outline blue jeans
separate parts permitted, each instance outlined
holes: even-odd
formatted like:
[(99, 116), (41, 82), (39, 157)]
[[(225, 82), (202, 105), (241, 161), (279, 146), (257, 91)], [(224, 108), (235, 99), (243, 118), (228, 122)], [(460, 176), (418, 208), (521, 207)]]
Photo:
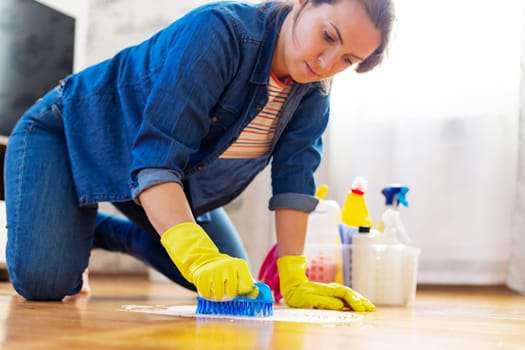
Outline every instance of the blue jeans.
[[(61, 103), (62, 89), (57, 87), (32, 106), (19, 121), (10, 136), (6, 154), (4, 175), (8, 237), (6, 255), (8, 271), (14, 288), (20, 295), (29, 300), (60, 300), (66, 296), (78, 293), (82, 286), (82, 273), (88, 266), (91, 249), (99, 248), (131, 255), (157, 270), (173, 281), (193, 290), (193, 285), (183, 278), (160, 243), (160, 236), (154, 230), (141, 207), (132, 202), (113, 203), (125, 216), (115, 216), (98, 212), (97, 206), (79, 207), (72, 175), (61, 115)], [(233, 256), (248, 259), (239, 236), (224, 210), (220, 208), (196, 218), (222, 252)]]

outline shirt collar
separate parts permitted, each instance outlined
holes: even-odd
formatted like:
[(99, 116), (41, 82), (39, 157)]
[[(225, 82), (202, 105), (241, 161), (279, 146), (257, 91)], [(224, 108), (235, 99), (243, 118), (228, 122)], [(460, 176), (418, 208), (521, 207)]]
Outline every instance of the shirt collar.
[(277, 4), (269, 2), (262, 6), (257, 20), (263, 21), (266, 25), (263, 40), (259, 50), (258, 58), (251, 76), (250, 82), (256, 84), (267, 84), (270, 74), (273, 55), (279, 34), (279, 32), (286, 17), (290, 10), (279, 11), (277, 18), (275, 13)]

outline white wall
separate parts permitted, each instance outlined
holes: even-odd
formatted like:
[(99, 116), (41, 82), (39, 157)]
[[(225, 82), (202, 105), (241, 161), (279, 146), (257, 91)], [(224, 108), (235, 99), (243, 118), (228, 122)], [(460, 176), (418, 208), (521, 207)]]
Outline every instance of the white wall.
[[(518, 181), (516, 197), (516, 205), (514, 209), (513, 222), (513, 228), (511, 236), (511, 246), (509, 267), (509, 271), (507, 279), (507, 284), (510, 288), (525, 295), (525, 236), (522, 231), (525, 226), (525, 20), (522, 22), (522, 42), (521, 65), (522, 69), (521, 76), (521, 89), (520, 118), (518, 174)], [(522, 11), (524, 20), (525, 18), (525, 5)]]

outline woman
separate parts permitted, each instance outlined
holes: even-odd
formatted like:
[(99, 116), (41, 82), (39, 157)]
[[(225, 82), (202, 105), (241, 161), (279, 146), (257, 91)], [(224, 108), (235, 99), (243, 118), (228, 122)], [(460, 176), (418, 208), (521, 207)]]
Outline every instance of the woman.
[[(257, 5), (238, 2), (223, 2), (205, 5), (189, 13), (141, 44), (125, 49), (112, 58), (68, 77), (26, 112), (11, 134), (6, 157), (5, 179), (8, 229), (7, 264), (13, 286), (20, 295), (29, 300), (59, 300), (82, 290), (82, 272), (87, 268), (91, 248), (101, 248), (130, 254), (150, 265), (177, 283), (197, 290), (203, 297), (216, 299), (252, 292), (254, 281), (237, 233), (221, 207), (239, 195), (260, 171), (271, 161), (273, 194), (268, 207), (275, 212), (281, 291), (288, 306), (339, 309), (347, 306), (357, 311), (373, 311), (375, 306), (356, 292), (342, 285), (311, 283), (305, 275), (306, 263), (303, 253), (307, 217), (317, 204), (313, 174), (321, 160), (321, 136), (327, 125), (329, 110), (328, 90), (330, 77), (350, 67), (364, 73), (381, 62), (387, 46), (393, 19), (392, 3), (388, 0), (295, 0), (291, 3), (267, 2)], [(97, 202), (111, 202), (128, 218), (124, 219), (97, 212)]]

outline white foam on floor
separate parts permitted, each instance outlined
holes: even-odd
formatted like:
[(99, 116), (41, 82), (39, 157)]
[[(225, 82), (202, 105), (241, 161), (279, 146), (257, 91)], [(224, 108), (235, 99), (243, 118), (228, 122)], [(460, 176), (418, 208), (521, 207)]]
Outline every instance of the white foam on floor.
[(214, 315), (201, 315), (195, 313), (196, 309), (196, 305), (185, 305), (169, 306), (159, 305), (155, 306), (141, 305), (123, 305), (121, 308), (127, 311), (164, 315), (179, 317), (190, 317), (200, 319), (216, 319), (261, 321), (270, 322), (276, 321), (277, 322), (314, 323), (330, 324), (349, 323), (359, 322), (363, 319), (362, 315), (348, 311), (314, 310), (316, 309), (298, 309), (283, 307), (278, 307), (274, 308), (274, 315), (269, 317), (257, 317)]

